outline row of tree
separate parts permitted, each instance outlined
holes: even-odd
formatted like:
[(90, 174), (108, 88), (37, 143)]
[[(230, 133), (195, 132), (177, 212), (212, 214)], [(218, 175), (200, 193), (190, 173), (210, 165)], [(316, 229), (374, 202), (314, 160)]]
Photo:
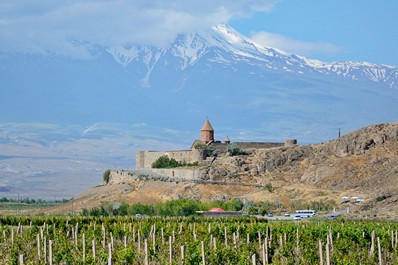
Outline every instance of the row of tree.
[(227, 202), (218, 201), (207, 202), (203, 202), (187, 199), (179, 199), (177, 200), (172, 200), (164, 203), (146, 204), (139, 203), (135, 204), (120, 203), (116, 204), (108, 203), (103, 203), (98, 207), (90, 209), (83, 209), (82, 215), (87, 216), (123, 216), (140, 214), (150, 216), (191, 216), (196, 215), (196, 211), (206, 211), (214, 207), (218, 207), (223, 209), (226, 211), (241, 211), (253, 215), (265, 215), (270, 212), (282, 212), (297, 209), (312, 209), (318, 211), (329, 211), (336, 206), (334, 202), (330, 200), (305, 202), (301, 200), (295, 201), (292, 204), (289, 208), (285, 206), (279, 201), (270, 202), (272, 201), (254, 202), (250, 201), (245, 204), (239, 199), (234, 199)]
[(150, 216), (188, 216), (195, 215), (197, 211), (206, 211), (214, 207), (218, 207), (228, 211), (238, 211), (242, 210), (244, 205), (241, 200), (237, 199), (231, 200), (227, 202), (215, 201), (207, 203), (186, 199), (177, 199), (179, 200), (174, 200), (163, 203), (149, 204), (143, 204), (139, 203), (130, 205), (125, 203), (118, 204), (104, 203), (97, 207), (90, 209), (82, 209), (82, 215), (87, 216), (119, 216), (134, 215), (138, 214)]

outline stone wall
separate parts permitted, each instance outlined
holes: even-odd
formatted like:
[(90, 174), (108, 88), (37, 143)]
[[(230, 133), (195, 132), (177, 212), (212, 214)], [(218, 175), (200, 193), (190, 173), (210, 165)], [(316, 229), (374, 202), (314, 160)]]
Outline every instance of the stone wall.
[[(235, 144), (241, 149), (266, 149), (276, 147), (281, 147), (285, 145), (284, 143), (261, 142), (234, 142), (230, 144)], [(228, 145), (228, 143), (215, 142), (210, 145), (220, 152), (221, 153), (225, 153)]]
[(159, 175), (164, 176), (177, 178), (190, 179), (199, 179), (201, 174), (202, 170), (194, 169), (151, 169), (152, 172)]
[(193, 149), (193, 150), (168, 151), (159, 152), (155, 151), (138, 151), (136, 154), (136, 169), (151, 169), (152, 163), (162, 156), (166, 155), (170, 158), (174, 158), (175, 160), (188, 163), (199, 162), (203, 160), (203, 155), (201, 151)]
[(147, 170), (142, 170), (125, 171), (121, 170), (111, 170), (110, 176), (108, 184), (115, 184), (129, 181), (129, 180), (137, 178), (150, 178), (148, 179), (155, 178), (166, 177), (172, 179), (198, 180), (199, 180), (203, 170), (195, 169), (153, 169)]

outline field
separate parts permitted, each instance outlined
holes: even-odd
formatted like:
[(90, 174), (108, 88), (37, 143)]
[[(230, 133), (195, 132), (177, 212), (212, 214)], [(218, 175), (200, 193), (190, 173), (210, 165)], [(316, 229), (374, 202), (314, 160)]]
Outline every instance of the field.
[(42, 210), (50, 208), (61, 204), (61, 202), (46, 202), (46, 201), (31, 203), (15, 201), (7, 202), (1, 201), (0, 204), (0, 215), (25, 215), (35, 210)]
[(209, 218), (189, 217), (179, 218), (91, 217), (25, 217), (10, 216), (0, 218), (1, 225), (0, 231), (2, 238), (0, 245), (0, 264), (171, 264), (378, 264), (398, 264), (397, 235), (398, 224), (385, 222), (351, 221), (325, 221), (317, 220), (268, 222), (251, 218)]

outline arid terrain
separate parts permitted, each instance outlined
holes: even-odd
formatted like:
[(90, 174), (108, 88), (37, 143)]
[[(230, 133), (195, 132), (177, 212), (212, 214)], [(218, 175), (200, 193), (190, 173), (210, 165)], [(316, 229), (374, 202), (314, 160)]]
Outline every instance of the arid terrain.
[[(82, 193), (72, 201), (46, 212), (62, 212), (77, 211), (83, 208), (90, 208), (98, 206), (102, 202), (152, 203), (181, 198), (189, 198), (204, 201), (239, 198), (244, 201), (278, 201), (287, 206), (298, 201), (305, 202), (318, 201), (329, 202), (333, 201), (337, 208), (350, 208), (349, 216), (356, 218), (377, 218), (398, 219), (398, 123), (388, 123), (369, 126), (347, 134), (337, 139), (325, 143), (303, 146), (283, 147), (267, 149), (246, 150), (249, 154), (237, 156), (220, 155), (202, 172), (201, 179), (210, 183), (194, 183), (189, 181), (182, 181), (174, 182), (169, 179), (163, 180), (130, 178), (117, 181), (110, 181), (110, 184), (94, 187)], [(227, 183), (245, 183), (262, 184), (263, 187), (232, 185), (222, 185), (211, 183), (211, 181), (221, 181)], [(353, 197), (361, 197), (364, 201), (352, 203)], [(342, 203), (347, 197), (351, 202)]]

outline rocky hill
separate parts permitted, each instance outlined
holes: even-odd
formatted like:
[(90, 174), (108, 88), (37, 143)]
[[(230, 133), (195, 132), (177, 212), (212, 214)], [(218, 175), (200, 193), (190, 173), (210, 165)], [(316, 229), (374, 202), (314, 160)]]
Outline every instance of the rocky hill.
[[(342, 198), (362, 197), (366, 200), (360, 203), (350, 204), (351, 214), (357, 217), (398, 218), (398, 213), (396, 203), (398, 199), (398, 123), (389, 123), (370, 126), (347, 134), (337, 139), (328, 142), (313, 145), (247, 150), (248, 155), (234, 156), (224, 155), (216, 158), (211, 165), (205, 168), (201, 175), (199, 183), (181, 179), (176, 181), (169, 178), (160, 179), (142, 178), (133, 178), (126, 172), (114, 171), (110, 184), (93, 188), (80, 195), (73, 201), (75, 209), (93, 207), (104, 201), (136, 203), (151, 203), (180, 198), (188, 198), (206, 201), (213, 200), (228, 200), (234, 198), (240, 198), (244, 200), (280, 202), (284, 205), (288, 205), (313, 201), (333, 202), (337, 208), (347, 206), (342, 204)], [(71, 205), (65, 205), (60, 211), (70, 209)], [(263, 184), (261, 188), (255, 185), (250, 184)], [(235, 185), (242, 182), (246, 185)]]

